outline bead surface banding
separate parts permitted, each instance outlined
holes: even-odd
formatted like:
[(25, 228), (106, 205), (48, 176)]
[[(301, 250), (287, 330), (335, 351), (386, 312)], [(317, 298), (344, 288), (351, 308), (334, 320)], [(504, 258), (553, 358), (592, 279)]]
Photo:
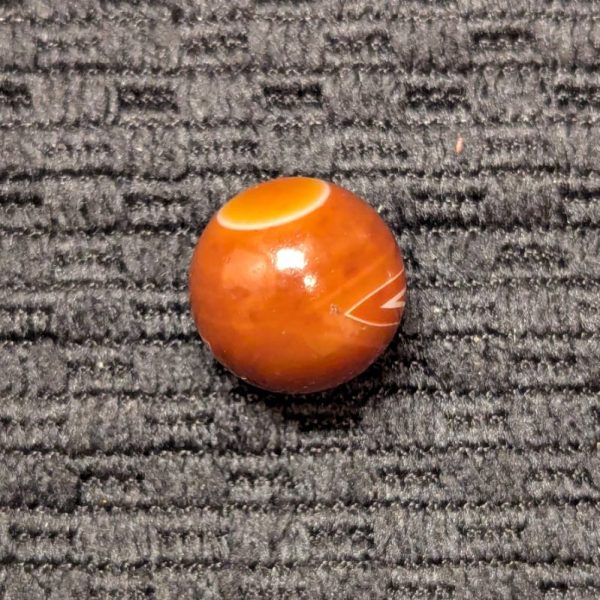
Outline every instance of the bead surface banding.
[(323, 390), (347, 381), (364, 370), (381, 354), (393, 337), (402, 317), (405, 302), (406, 282), (402, 257), (393, 235), (379, 215), (366, 203), (352, 193), (334, 184), (306, 177), (287, 177), (268, 181), (243, 191), (232, 199), (213, 217), (200, 237), (193, 255), (189, 276), (190, 298), (193, 316), (200, 334), (219, 361), (240, 377), (261, 388), (288, 393), (305, 393)]

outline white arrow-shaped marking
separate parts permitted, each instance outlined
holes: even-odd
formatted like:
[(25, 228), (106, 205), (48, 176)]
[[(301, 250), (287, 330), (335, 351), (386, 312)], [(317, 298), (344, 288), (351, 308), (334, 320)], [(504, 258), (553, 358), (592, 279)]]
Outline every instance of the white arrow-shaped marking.
[[(401, 276), (404, 272), (404, 266), (399, 272), (359, 301), (346, 311), (345, 316), (361, 323), (372, 326), (381, 327), (395, 326), (398, 325), (398, 321), (382, 323), (369, 321), (353, 315), (352, 312), (358, 307), (366, 302), (370, 298)], [(379, 308), (403, 308), (405, 303), (400, 300), (404, 295), (406, 290), (406, 286), (402, 291)]]
[(405, 307), (405, 302), (402, 300), (405, 294), (406, 288), (405, 288), (391, 299), (382, 305), (381, 308), (388, 309), (397, 309)]

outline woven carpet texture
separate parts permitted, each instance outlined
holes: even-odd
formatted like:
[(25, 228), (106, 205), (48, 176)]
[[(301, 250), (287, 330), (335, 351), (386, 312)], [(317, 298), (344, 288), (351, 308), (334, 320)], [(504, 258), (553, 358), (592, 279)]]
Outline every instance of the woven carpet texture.
[[(202, 0), (0, 0), (0, 599), (435, 599), (596, 599), (600, 597), (600, 5), (592, 0)], [(390, 224), (405, 253), (409, 286), (407, 311), (398, 335), (382, 359), (356, 380), (330, 393), (296, 398), (264, 393), (242, 383), (213, 360), (192, 326), (187, 296), (187, 270), (194, 243), (213, 211), (243, 187), (281, 174), (305, 174), (333, 180), (367, 199)]]

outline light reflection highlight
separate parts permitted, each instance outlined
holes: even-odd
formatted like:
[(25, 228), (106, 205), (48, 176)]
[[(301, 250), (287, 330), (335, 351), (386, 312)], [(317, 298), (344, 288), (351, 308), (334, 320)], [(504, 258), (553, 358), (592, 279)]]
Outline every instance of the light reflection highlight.
[(293, 248), (281, 248), (276, 252), (275, 261), (275, 266), (279, 271), (292, 270), (301, 270), (305, 268), (307, 260), (303, 251)]

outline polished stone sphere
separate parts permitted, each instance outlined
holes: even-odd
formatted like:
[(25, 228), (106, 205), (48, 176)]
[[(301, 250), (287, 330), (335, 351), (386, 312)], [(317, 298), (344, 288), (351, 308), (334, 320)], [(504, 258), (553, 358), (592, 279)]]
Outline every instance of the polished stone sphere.
[(354, 194), (334, 184), (313, 178), (290, 177), (271, 180), (241, 192), (222, 207), (205, 228), (196, 246), (189, 273), (190, 298), (193, 315), (200, 334), (220, 362), (241, 378), (261, 388), (286, 393), (309, 393), (333, 387), (354, 377), (366, 369), (384, 350), (395, 334), (404, 310), (406, 283), (402, 256), (393, 235), (376, 211)]

